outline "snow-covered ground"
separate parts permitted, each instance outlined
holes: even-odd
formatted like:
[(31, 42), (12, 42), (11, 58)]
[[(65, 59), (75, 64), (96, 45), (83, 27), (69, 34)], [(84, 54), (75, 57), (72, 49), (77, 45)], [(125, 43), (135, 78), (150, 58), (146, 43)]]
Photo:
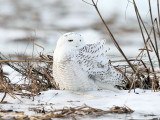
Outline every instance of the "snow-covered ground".
[[(52, 54), (55, 48), (56, 42), (63, 33), (73, 31), (81, 33), (84, 37), (87, 43), (92, 43), (101, 39), (106, 39), (106, 31), (95, 10), (93, 7), (79, 0), (33, 0), (0, 0), (0, 52), (6, 55), (11, 54), (22, 54), (30, 56), (33, 52), (33, 43), (31, 39), (35, 40), (34, 42), (45, 48), (43, 49), (37, 46), (34, 47), (34, 52), (36, 55), (42, 52)], [(107, 110), (115, 105), (118, 106), (127, 106), (134, 110), (135, 112), (131, 114), (107, 114), (94, 119), (104, 120), (108, 119), (112, 120), (119, 119), (151, 119), (156, 118), (160, 119), (160, 92), (153, 92), (150, 90), (146, 90), (136, 89), (136, 93), (125, 91), (121, 91), (118, 93), (110, 91), (92, 91), (83, 93), (81, 92), (74, 92), (55, 90), (43, 91), (40, 95), (36, 96), (33, 102), (32, 98), (17, 96), (20, 100), (11, 98), (8, 94), (4, 100), (8, 102), (7, 104), (0, 104), (0, 109), (18, 111), (24, 111), (28, 115), (33, 115), (37, 114), (29, 108), (36, 107), (43, 108), (50, 111), (58, 108), (62, 108), (66, 106), (80, 106), (84, 104), (96, 108)], [(128, 57), (135, 57), (139, 53), (138, 49), (143, 47), (143, 42), (139, 30), (133, 6), (133, 4), (127, 0), (99, 0), (98, 6), (104, 18), (108, 24), (116, 39)], [(136, 0), (138, 7), (143, 19), (150, 26), (147, 0)], [(4, 72), (8, 72), (12, 83), (21, 83), (21, 76), (13, 70), (8, 67), (4, 67)], [(110, 60), (124, 59), (121, 57), (117, 57), (121, 55), (109, 39), (108, 44), (111, 49), (108, 55), (116, 55), (116, 57), (110, 56)], [(156, 0), (152, 1), (153, 17), (157, 17), (156, 6)], [(0, 101), (2, 98), (4, 93), (0, 93)], [(85, 118), (86, 120), (90, 120), (90, 118)]]
[[(127, 106), (133, 110), (135, 111), (131, 114), (106, 114), (102, 116), (93, 119), (97, 120), (101, 120), (110, 119), (116, 120), (123, 119), (121, 120), (128, 119), (147, 119), (160, 118), (160, 101), (159, 103), (160, 97), (160, 92), (153, 92), (149, 90), (136, 89), (136, 93), (135, 94), (132, 89), (131, 93), (128, 93), (128, 90), (123, 90), (117, 93), (118, 92), (108, 91), (100, 91), (80, 92), (63, 91), (59, 90), (50, 90), (41, 92), (41, 94), (37, 96), (35, 96), (34, 100), (31, 98), (17, 96), (21, 101), (20, 100), (11, 98), (8, 94), (4, 101), (8, 101), (8, 104), (0, 104), (0, 108), (3, 110), (24, 111), (24, 114), (29, 115), (37, 115), (37, 113), (33, 111), (32, 112), (32, 108), (36, 108), (36, 107), (42, 110), (42, 108), (47, 111), (52, 111), (56, 109), (67, 107), (73, 107), (80, 106), (84, 104), (85, 104), (91, 107), (100, 109), (105, 110), (109, 110), (111, 107), (116, 106)], [(0, 99), (1, 99), (3, 95), (1, 92), (0, 95)], [(90, 119), (86, 117), (87, 118), (80, 118), (83, 119)]]

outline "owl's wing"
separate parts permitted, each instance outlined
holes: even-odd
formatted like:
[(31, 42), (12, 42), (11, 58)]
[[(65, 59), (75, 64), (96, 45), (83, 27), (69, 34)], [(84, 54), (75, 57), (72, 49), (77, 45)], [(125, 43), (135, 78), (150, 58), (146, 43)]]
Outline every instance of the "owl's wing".
[[(97, 43), (91, 44), (87, 44), (77, 52), (76, 57), (77, 62), (82, 66), (82, 69), (90, 73), (91, 71), (95, 71), (95, 72), (99, 70), (97, 69), (101, 70), (108, 69), (107, 66), (109, 61), (109, 59), (107, 57), (107, 53), (109, 49), (106, 45), (104, 40), (101, 41)], [(106, 67), (104, 67), (105, 65)]]
[(122, 74), (117, 70), (109, 63), (109, 59), (107, 57), (107, 53), (109, 49), (106, 45), (105, 40), (103, 40), (99, 42), (94, 44), (88, 44), (79, 50), (77, 54), (76, 55), (76, 62), (81, 66), (82, 70), (83, 70), (88, 73), (88, 77), (96, 82), (98, 82), (98, 84), (106, 84), (104, 83), (110, 84), (114, 86), (123, 86), (123, 84), (125, 84), (124, 78)]

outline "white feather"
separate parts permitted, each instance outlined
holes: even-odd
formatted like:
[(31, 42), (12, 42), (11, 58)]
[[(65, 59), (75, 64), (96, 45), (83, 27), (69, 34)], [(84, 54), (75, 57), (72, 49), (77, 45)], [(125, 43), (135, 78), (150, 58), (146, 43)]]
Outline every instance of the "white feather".
[(93, 90), (97, 90), (98, 88), (103, 89), (110, 89), (114, 90), (116, 85), (117, 86), (124, 86), (125, 82), (125, 80), (122, 74), (118, 71), (109, 63), (109, 59), (107, 57), (107, 52), (109, 49), (107, 48), (105, 40), (103, 40), (97, 43), (93, 44), (85, 44), (83, 39), (80, 34), (75, 33), (71, 32), (73, 33), (69, 33), (65, 34), (58, 40), (56, 48), (54, 54), (53, 75), (57, 84), (59, 85), (60, 89), (80, 91)]

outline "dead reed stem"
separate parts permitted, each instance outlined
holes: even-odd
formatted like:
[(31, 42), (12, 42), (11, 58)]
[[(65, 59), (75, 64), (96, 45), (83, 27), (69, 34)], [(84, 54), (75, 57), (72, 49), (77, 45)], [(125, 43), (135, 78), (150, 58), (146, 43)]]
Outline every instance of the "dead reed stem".
[(61, 89), (58, 87), (60, 86), (57, 86), (56, 82), (53, 80), (47, 72), (47, 71), (44, 67), (43, 69), (44, 73), (50, 81), (54, 86), (56, 89), (57, 90)]
[(0, 102), (1, 104), (3, 102), (7, 94), (6, 89), (4, 92), (4, 95)]
[(140, 17), (137, 6), (136, 5), (135, 0), (133, 0), (135, 10), (138, 22), (141, 33), (144, 43), (146, 49), (147, 51), (148, 56), (152, 69), (153, 73), (154, 72), (154, 68), (153, 65), (149, 52), (147, 45), (145, 45), (146, 44), (144, 35), (140, 21), (139, 15)]
[(0, 64), (0, 87), (3, 88), (4, 94), (3, 98), (1, 99), (0, 103), (2, 103), (6, 96), (6, 89), (4, 89), (3, 85), (2, 87), (3, 81), (3, 75), (2, 64)]
[[(157, 57), (159, 65), (159, 69), (160, 68), (160, 64), (159, 53), (157, 42), (156, 34), (154, 26), (153, 27), (153, 33), (155, 42), (156, 50)], [(149, 6), (150, 17), (152, 25), (154, 25), (152, 14), (152, 10), (150, 0), (148, 0)]]
[(0, 63), (4, 63), (15, 62), (34, 62), (39, 63), (40, 62), (53, 63), (53, 61), (49, 61), (38, 59), (32, 60), (34, 59), (30, 60), (0, 60)]
[[(151, 1), (149, 0), (148, 0), (149, 8), (150, 18), (152, 26), (149, 34), (146, 28), (140, 15), (139, 16), (139, 18), (146, 32), (148, 37), (146, 43), (149, 39), (150, 41), (150, 42), (154, 51), (158, 61), (157, 61), (160, 69), (160, 64), (159, 53), (158, 46), (159, 48), (157, 38), (158, 38), (160, 39), (160, 32), (159, 28), (160, 24), (160, 19), (159, 4), (159, 0), (157, 0), (157, 4), (158, 18), (158, 22), (156, 17), (155, 19), (154, 17), (154, 21), (153, 18), (151, 5)], [(152, 91), (154, 88), (154, 92), (156, 88), (157, 89), (158, 86), (157, 81), (157, 76), (155, 70), (153, 72), (154, 67), (153, 65), (152, 73), (154, 73), (154, 78), (152, 80)], [(154, 45), (153, 43), (150, 36), (153, 32), (154, 41)], [(156, 35), (156, 31), (157, 33), (158, 31), (158, 37)], [(137, 13), (139, 14), (139, 12)], [(157, 28), (157, 31), (156, 30)]]
[(125, 59), (129, 65), (132, 69), (135, 74), (136, 72), (133, 66), (128, 59), (124, 53), (116, 40), (113, 35), (108, 26), (105, 22), (97, 6), (97, 3), (94, 2), (94, 0), (92, 0), (93, 5), (95, 8), (99, 16), (106, 28), (109, 34), (109, 35), (111, 38), (113, 42), (119, 51)]
[(10, 88), (4, 83), (3, 78), (3, 73), (2, 64), (0, 64), (0, 85), (2, 88), (4, 92), (4, 95), (1, 101), (2, 103), (4, 99), (5, 98), (7, 93), (14, 99), (18, 99), (21, 103), (22, 102), (19, 98), (15, 96), (12, 90), (10, 90)]
[[(160, 15), (159, 4), (159, 0), (157, 0), (157, 5), (158, 15), (159, 25), (160, 27)], [(160, 34), (159, 31), (158, 34)]]

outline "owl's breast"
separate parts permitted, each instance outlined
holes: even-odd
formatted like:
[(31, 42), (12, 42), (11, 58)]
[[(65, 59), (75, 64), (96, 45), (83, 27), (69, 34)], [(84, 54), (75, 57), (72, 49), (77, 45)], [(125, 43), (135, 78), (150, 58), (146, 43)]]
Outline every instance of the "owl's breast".
[(52, 69), (56, 71), (53, 71), (53, 75), (54, 73), (56, 83), (59, 85), (60, 89), (65, 90), (63, 89), (67, 90), (80, 91), (92, 90), (96, 90), (97, 88), (96, 83), (95, 85), (94, 81), (90, 80), (88, 77), (87, 73), (82, 70), (80, 66), (81, 65), (79, 65), (73, 61), (64, 61), (66, 62), (62, 62), (56, 63), (57, 64), (53, 67), (54, 68)]

